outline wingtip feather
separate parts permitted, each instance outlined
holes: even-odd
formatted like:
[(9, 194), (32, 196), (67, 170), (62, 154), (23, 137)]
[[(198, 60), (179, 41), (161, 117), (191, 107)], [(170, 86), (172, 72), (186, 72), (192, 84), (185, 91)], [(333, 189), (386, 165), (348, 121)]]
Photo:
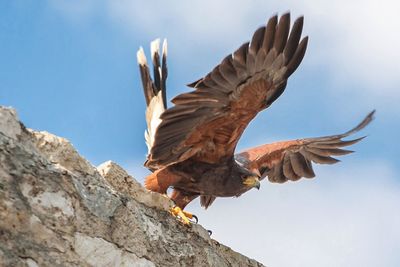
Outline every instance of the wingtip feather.
[(147, 65), (147, 61), (143, 48), (144, 47), (140, 47), (138, 51), (137, 52), (137, 60), (138, 64), (142, 66)]
[(291, 13), (290, 15), (290, 11), (288, 11), (284, 12), (281, 16), (281, 19), (290, 19)]
[(167, 57), (168, 50), (167, 39), (164, 39), (163, 41), (162, 48), (162, 52), (163, 56)]
[(369, 113), (357, 126), (345, 133), (347, 136), (357, 132), (361, 130), (367, 126), (374, 118), (374, 115), (376, 111), (375, 109)]
[(154, 58), (155, 54), (159, 54), (160, 44), (160, 38), (156, 38), (158, 39), (153, 40), (150, 45), (151, 55), (152, 61)]

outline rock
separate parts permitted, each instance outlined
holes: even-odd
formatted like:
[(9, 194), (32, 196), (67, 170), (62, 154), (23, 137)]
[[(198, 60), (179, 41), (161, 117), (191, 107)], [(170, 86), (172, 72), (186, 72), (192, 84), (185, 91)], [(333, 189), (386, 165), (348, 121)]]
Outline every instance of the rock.
[(130, 196), (139, 202), (145, 204), (146, 206), (156, 208), (162, 210), (169, 210), (174, 204), (167, 196), (146, 190), (145, 188), (132, 177), (121, 167), (112, 161), (108, 161), (96, 167), (102, 175), (116, 191), (123, 193)]
[(250, 259), (211, 239), (205, 229), (198, 224), (188, 228), (175, 219), (168, 211), (173, 204), (166, 196), (147, 191), (122, 168), (115, 163), (108, 161), (96, 168), (83, 158), (66, 139), (58, 137), (46, 132), (37, 132), (26, 128), (19, 121), (13, 109), (0, 107), (0, 266), (264, 266), (254, 260)]

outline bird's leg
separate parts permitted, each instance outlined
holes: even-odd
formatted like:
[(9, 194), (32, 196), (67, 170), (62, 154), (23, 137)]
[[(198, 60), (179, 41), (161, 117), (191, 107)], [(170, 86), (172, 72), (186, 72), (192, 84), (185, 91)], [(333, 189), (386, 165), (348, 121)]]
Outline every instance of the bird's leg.
[(190, 222), (193, 223), (197, 224), (198, 222), (198, 220), (197, 216), (191, 213), (184, 210), (182, 210), (183, 214), (189, 219), (190, 219)]
[(182, 222), (186, 225), (190, 225), (192, 223), (196, 223), (197, 225), (198, 219), (194, 214), (193, 216), (193, 214), (183, 210), (187, 204), (188, 204), (194, 199), (199, 196), (196, 194), (194, 194), (183, 191), (175, 188), (172, 193), (171, 197), (171, 201), (172, 199), (176, 205), (170, 210), (173, 215), (180, 218)]
[(186, 225), (190, 226), (193, 221), (190, 220), (194, 218), (197, 221), (195, 222), (196, 224), (198, 220), (196, 216), (191, 213), (188, 212), (183, 210), (179, 207), (178, 206), (174, 206), (174, 207), (170, 209), (170, 211), (175, 217), (179, 217), (182, 222)]

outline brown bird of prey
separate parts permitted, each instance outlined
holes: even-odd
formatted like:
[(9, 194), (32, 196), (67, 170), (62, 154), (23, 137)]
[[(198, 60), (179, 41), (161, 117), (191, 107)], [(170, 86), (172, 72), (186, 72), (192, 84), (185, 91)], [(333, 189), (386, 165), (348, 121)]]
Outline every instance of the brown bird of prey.
[(235, 154), (235, 149), (239, 139), (249, 122), (261, 111), (269, 107), (284, 91), (289, 77), (297, 68), (302, 60), (306, 50), (308, 37), (301, 38), (303, 22), (303, 17), (298, 18), (290, 28), (290, 14), (286, 13), (280, 17), (274, 16), (268, 20), (267, 24), (255, 31), (250, 42), (246, 42), (233, 53), (224, 58), (213, 70), (204, 77), (188, 85), (194, 90), (179, 95), (172, 100), (173, 107), (167, 108), (166, 93), (167, 63), (167, 44), (164, 39), (161, 55), (159, 38), (151, 43), (151, 56), (153, 67), (153, 80), (142, 47), (138, 50), (137, 56), (147, 105), (146, 116), (148, 128), (145, 135), (148, 151), (147, 160), (144, 165), (153, 172), (145, 180), (145, 185), (148, 190), (166, 194), (169, 187), (173, 189), (170, 199), (177, 205), (170, 211), (187, 225), (193, 215), (183, 210), (188, 203), (200, 196), (201, 206), (209, 207), (217, 197), (237, 197), (253, 188), (259, 189), (261, 180), (267, 177), (270, 182), (281, 183), (315, 177), (311, 162), (322, 164), (332, 164), (339, 161), (331, 156), (339, 156), (354, 152), (341, 148), (356, 143), (362, 139), (341, 140), (363, 128), (372, 120), (374, 111), (370, 113), (358, 126), (342, 134), (313, 138), (284, 141), (263, 145)]

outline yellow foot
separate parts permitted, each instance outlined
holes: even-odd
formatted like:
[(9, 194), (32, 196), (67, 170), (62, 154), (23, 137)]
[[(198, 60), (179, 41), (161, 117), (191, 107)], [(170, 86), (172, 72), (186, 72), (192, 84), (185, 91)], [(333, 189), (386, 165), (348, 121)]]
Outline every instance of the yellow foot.
[(179, 207), (178, 206), (174, 206), (174, 207), (170, 209), (171, 214), (175, 216), (175, 217), (179, 217), (183, 224), (190, 226), (192, 222), (190, 219), (195, 219), (197, 224), (197, 217), (191, 213), (184, 211)]

